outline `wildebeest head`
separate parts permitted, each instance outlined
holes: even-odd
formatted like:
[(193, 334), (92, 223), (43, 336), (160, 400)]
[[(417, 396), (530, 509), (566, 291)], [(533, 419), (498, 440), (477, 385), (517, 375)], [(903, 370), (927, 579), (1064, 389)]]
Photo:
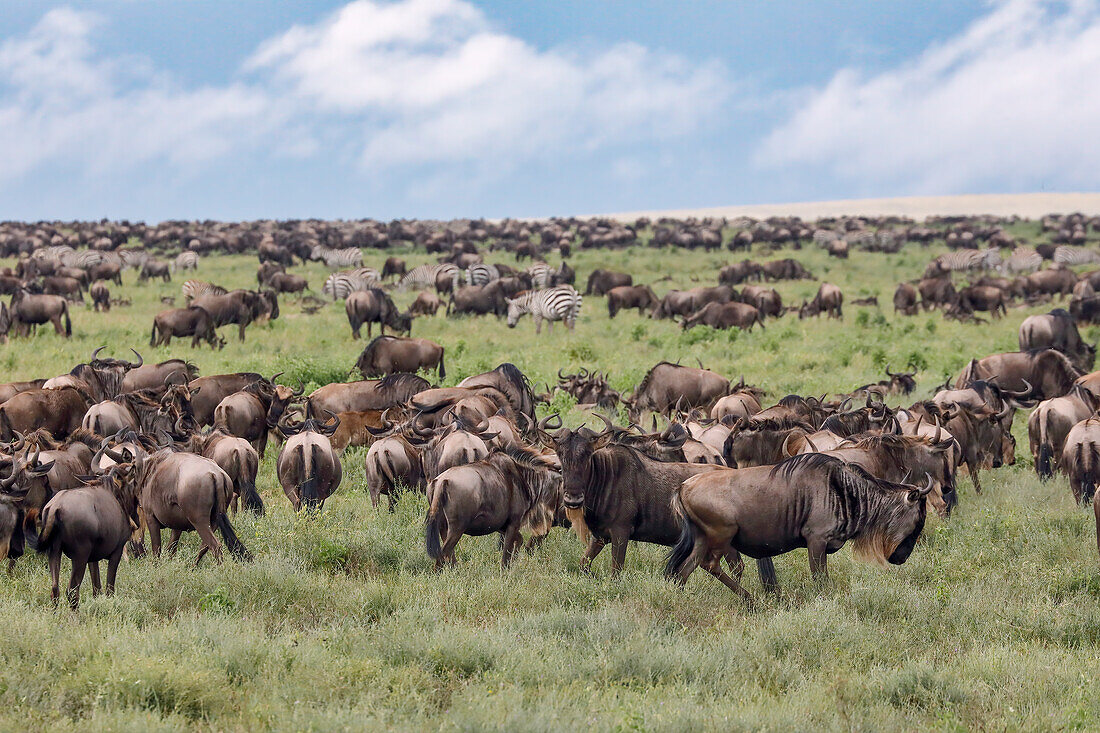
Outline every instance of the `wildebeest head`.
[(95, 349), (89, 362), (84, 364), (80, 364), (73, 368), (70, 375), (86, 383), (93, 399), (98, 402), (107, 399), (114, 399), (121, 392), (123, 380), (127, 372), (143, 365), (143, 358), (136, 350), (130, 349), (138, 358), (138, 362), (132, 362), (111, 358), (100, 358), (99, 353), (107, 347), (102, 346)]
[(874, 506), (871, 511), (878, 516), (853, 541), (853, 554), (860, 559), (880, 565), (890, 564), (899, 565), (905, 563), (913, 551), (925, 524), (926, 516), (926, 498), (933, 488), (932, 478), (928, 477), (923, 487), (906, 484), (899, 484), (875, 478), (855, 466), (848, 466), (848, 470), (859, 478), (838, 471), (834, 473), (834, 491), (842, 490), (857, 479), (869, 484), (871, 502)]

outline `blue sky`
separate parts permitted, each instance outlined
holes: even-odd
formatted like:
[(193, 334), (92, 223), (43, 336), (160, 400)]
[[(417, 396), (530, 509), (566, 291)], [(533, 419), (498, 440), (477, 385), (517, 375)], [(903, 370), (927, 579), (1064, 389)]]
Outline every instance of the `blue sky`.
[(902, 2), (489, 2), (421, 0), (292, 3), (131, 0), (66, 4), (0, 2), (0, 218), (164, 218), (532, 216), (894, 195), (1047, 190), (1098, 190), (1100, 176), (1100, 9), (1095, 1)]

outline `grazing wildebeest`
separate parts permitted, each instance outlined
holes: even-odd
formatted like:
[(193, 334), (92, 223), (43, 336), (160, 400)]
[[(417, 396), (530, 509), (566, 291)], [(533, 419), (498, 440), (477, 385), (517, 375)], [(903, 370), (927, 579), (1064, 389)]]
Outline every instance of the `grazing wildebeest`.
[(70, 301), (83, 302), (83, 286), (80, 280), (71, 277), (55, 276), (43, 278), (42, 287), (42, 292), (46, 294), (61, 296)]
[(12, 295), (9, 309), (13, 327), (17, 335), (27, 335), (31, 326), (50, 323), (54, 326), (55, 332), (68, 338), (73, 334), (67, 301), (64, 297), (44, 294), (31, 294), (24, 290), (20, 290)]
[(742, 303), (733, 302), (724, 304), (712, 303), (708, 304), (692, 315), (685, 317), (681, 325), (684, 331), (698, 325), (704, 325), (717, 329), (738, 328), (751, 331), (754, 325), (758, 322), (764, 329), (764, 320), (763, 315), (756, 307)]
[(408, 313), (414, 316), (434, 316), (439, 308), (443, 306), (443, 302), (438, 295), (429, 291), (422, 291), (409, 307)]
[(1007, 313), (1007, 297), (1004, 291), (996, 287), (975, 285), (959, 290), (954, 308), (956, 312), (964, 314), (972, 314), (979, 311), (988, 312), (995, 318)]
[(639, 315), (643, 315), (645, 311), (651, 310), (660, 302), (651, 288), (645, 285), (623, 286), (612, 288), (606, 292), (608, 305), (609, 317), (614, 318), (619, 311), (634, 308), (638, 309)]
[(1021, 324), (1019, 330), (1019, 351), (1030, 351), (1044, 349), (1055, 349), (1066, 355), (1080, 371), (1086, 372), (1092, 369), (1095, 361), (1096, 347), (1084, 342), (1077, 328), (1075, 318), (1063, 308), (1057, 308), (1046, 314), (1029, 316)]
[(1033, 458), (1036, 472), (1040, 479), (1049, 479), (1053, 477), (1055, 467), (1054, 463), (1060, 458), (1066, 437), (1073, 426), (1093, 415), (1100, 406), (1100, 398), (1080, 385), (1076, 385), (1067, 395), (1042, 401), (1031, 414), (1028, 421), (1029, 444)]
[(900, 283), (895, 291), (893, 298), (894, 309), (896, 313), (900, 313), (904, 315), (916, 315), (918, 306), (918, 301), (919, 293), (916, 287), (908, 283)]
[(425, 539), (427, 554), (435, 561), (437, 570), (448, 562), (455, 564), (454, 548), (463, 535), (480, 536), (496, 532), (501, 534), (502, 567), (507, 568), (522, 541), (521, 530), (530, 526), (536, 543), (548, 533), (560, 499), (560, 476), (549, 459), (532, 449), (517, 449), (507, 453), (495, 453), (480, 461), (448, 469), (435, 478), (428, 487), (430, 505), (425, 522)]
[(1077, 278), (1073, 271), (1067, 268), (1055, 267), (1050, 269), (1038, 271), (1025, 276), (1023, 285), (1026, 292), (1029, 296), (1038, 295), (1070, 295), (1077, 282)]
[(214, 527), (218, 529), (230, 553), (240, 560), (251, 560), (251, 555), (236, 535), (226, 513), (233, 494), (232, 480), (214, 461), (189, 453), (178, 453), (163, 449), (146, 457), (135, 459), (136, 483), (140, 488), (139, 500), (145, 524), (150, 533), (153, 556), (160, 556), (162, 528), (171, 529), (169, 553), (174, 554), (183, 531), (196, 531), (203, 542), (196, 559), (196, 565), (209, 550), (218, 562), (222, 561), (222, 549), (214, 534)]
[(307, 414), (307, 419), (298, 424), (292, 424), (286, 419), (279, 421), (279, 429), (287, 438), (277, 458), (277, 473), (280, 484), (296, 512), (304, 505), (308, 511), (321, 510), (327, 498), (335, 492), (342, 480), (342, 464), (330, 441), (330, 437), (340, 425), (339, 418), (334, 415), (322, 422)]
[(138, 278), (139, 282), (144, 282), (151, 278), (160, 278), (165, 282), (171, 282), (171, 271), (168, 263), (148, 258), (142, 265)]
[(150, 346), (156, 347), (170, 345), (172, 337), (181, 337), (192, 336), (191, 348), (197, 348), (204, 339), (212, 349), (225, 347), (225, 340), (216, 333), (214, 322), (207, 310), (196, 306), (185, 307), (164, 311), (155, 316), (151, 331)]
[(214, 328), (230, 324), (237, 324), (239, 341), (244, 342), (246, 327), (259, 317), (266, 305), (260, 294), (249, 291), (238, 290), (221, 295), (203, 295), (191, 301), (190, 306), (203, 309), (209, 314)]
[(769, 288), (757, 285), (746, 285), (741, 294), (741, 302), (756, 307), (760, 312), (762, 316), (771, 317), (780, 317), (784, 311), (781, 295), (773, 288)]
[(902, 564), (909, 558), (924, 527), (926, 514), (925, 497), (933, 489), (930, 477), (924, 489), (874, 478), (861, 468), (822, 454), (807, 454), (791, 458), (778, 465), (738, 469), (719, 469), (687, 479), (673, 500), (673, 511), (681, 520), (681, 535), (667, 558), (666, 576), (683, 584), (696, 567), (701, 566), (750, 604), (754, 598), (739, 584), (739, 567), (736, 579), (724, 572), (719, 561), (733, 551), (759, 559), (770, 558), (806, 546), (813, 577), (827, 579), (827, 557), (851, 540), (856, 555), (879, 564)]
[[(1079, 505), (1094, 500), (1095, 491), (1100, 479), (1100, 417), (1093, 416), (1081, 421), (1072, 427), (1067, 435), (1059, 462), (1059, 470), (1067, 476), (1075, 499)], [(1100, 532), (1100, 510), (1096, 510), (1098, 526)]]
[(92, 300), (94, 311), (98, 312), (102, 310), (104, 312), (109, 312), (111, 306), (109, 289), (104, 281), (96, 281), (91, 286), (89, 290), (89, 294)]
[(12, 397), (19, 393), (35, 389), (41, 389), (46, 381), (45, 379), (36, 379), (36, 380), (6, 383), (0, 385), (0, 405), (6, 402)]
[(493, 314), (500, 317), (506, 314), (508, 310), (508, 294), (500, 287), (499, 280), (483, 285), (475, 285), (460, 287), (452, 291), (448, 300), (446, 314), (465, 314), (478, 315)]
[[(543, 442), (554, 446), (561, 464), (565, 512), (586, 548), (581, 567), (587, 568), (609, 540), (612, 545), (612, 572), (618, 574), (623, 567), (629, 540), (672, 546), (679, 537), (679, 526), (669, 507), (671, 499), (685, 479), (718, 469), (712, 465), (693, 463), (668, 463), (655, 460), (634, 448), (614, 442), (615, 434), (610, 428), (598, 434), (583, 427), (575, 432), (562, 428), (551, 435), (543, 433)], [(769, 559), (758, 564), (762, 580), (769, 587), (775, 584), (774, 569)], [(539, 431), (544, 431), (549, 425), (549, 419), (543, 419)]]
[(761, 272), (765, 279), (772, 280), (786, 280), (815, 279), (813, 275), (799, 262), (792, 258), (778, 260), (764, 263), (761, 266)]
[(369, 290), (352, 292), (347, 296), (345, 309), (352, 331), (353, 339), (359, 339), (361, 326), (366, 323), (368, 330), (368, 338), (371, 337), (373, 323), (379, 323), (384, 336), (387, 324), (397, 333), (409, 333), (411, 329), (412, 315), (400, 314), (390, 297), (380, 289), (374, 288)]
[(668, 292), (652, 312), (652, 317), (656, 319), (671, 318), (678, 316), (685, 317), (699, 310), (708, 303), (726, 303), (736, 298), (731, 286), (720, 285), (711, 287), (700, 287), (685, 291), (675, 290)]
[(369, 429), (381, 429), (384, 425), (382, 418), (383, 411), (371, 410), (367, 411), (344, 411), (336, 415), (339, 419), (339, 426), (330, 438), (330, 442), (336, 450), (342, 452), (349, 447), (369, 447), (375, 440), (374, 434)]
[(405, 260), (391, 256), (386, 259), (381, 272), (381, 278), (384, 279), (391, 276), (400, 277), (405, 275), (407, 270)]
[(799, 317), (804, 318), (818, 315), (823, 312), (830, 318), (842, 318), (843, 294), (838, 287), (830, 283), (823, 283), (814, 297), (811, 301), (803, 303), (799, 310)]
[(633, 278), (631, 274), (602, 269), (596, 269), (590, 275), (587, 281), (585, 295), (604, 295), (614, 288), (633, 285)]
[(441, 380), (445, 377), (444, 350), (442, 346), (426, 339), (403, 338), (386, 335), (374, 338), (364, 349), (356, 361), (356, 368), (366, 377), (384, 376), (399, 372), (414, 373), (421, 369), (429, 370), (438, 367), (438, 375)]
[(921, 295), (921, 307), (926, 311), (938, 306), (951, 306), (957, 301), (957, 292), (948, 273), (942, 276), (922, 279), (917, 287)]
[(282, 272), (278, 272), (271, 275), (268, 280), (264, 284), (276, 293), (301, 293), (309, 289), (308, 281), (305, 277), (295, 274)]
[(630, 419), (635, 422), (639, 421), (644, 410), (666, 415), (679, 405), (682, 409), (701, 408), (709, 410), (717, 400), (729, 392), (729, 380), (716, 373), (700, 368), (686, 367), (662, 361), (650, 370), (636, 388), (631, 397), (621, 400), (628, 406)]
[(118, 262), (108, 261), (98, 263), (87, 268), (88, 274), (90, 280), (102, 280), (111, 281), (122, 287), (121, 266)]
[(719, 271), (718, 280), (719, 284), (732, 285), (736, 285), (748, 280), (753, 279), (759, 280), (762, 276), (762, 269), (760, 265), (750, 260), (743, 260), (743, 261), (725, 266)]
[(90, 572), (94, 595), (99, 595), (101, 588), (99, 562), (107, 559), (106, 594), (111, 595), (114, 591), (118, 568), (127, 542), (133, 538), (141, 523), (133, 464), (125, 463), (112, 466), (103, 476), (85, 477), (87, 485), (58, 492), (46, 503), (41, 516), (41, 530), (38, 536), (38, 551), (47, 554), (51, 578), (51, 598), (56, 607), (60, 596), (59, 585), (62, 553), (71, 559), (72, 567), (67, 596), (71, 609), (76, 610), (79, 604), (79, 590), (86, 568)]

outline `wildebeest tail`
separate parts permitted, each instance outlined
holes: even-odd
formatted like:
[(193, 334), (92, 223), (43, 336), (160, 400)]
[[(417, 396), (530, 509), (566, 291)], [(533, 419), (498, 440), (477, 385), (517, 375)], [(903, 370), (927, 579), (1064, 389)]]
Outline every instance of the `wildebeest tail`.
[(1047, 411), (1043, 411), (1039, 417), (1039, 451), (1036, 466), (1036, 470), (1039, 478), (1043, 480), (1047, 480), (1053, 477), (1051, 465), (1052, 459), (1052, 449), (1048, 439), (1047, 418)]
[[(302, 503), (308, 507), (316, 506), (320, 502), (319, 483), (319, 478), (317, 474), (318, 464), (318, 456), (319, 446), (314, 445), (310, 445), (309, 449), (308, 462), (304, 468), (305, 472), (305, 479), (301, 485), (299, 493)], [(307, 457), (303, 454), (303, 458)]]
[(1091, 442), (1087, 444), (1079, 443), (1077, 447), (1078, 452), (1076, 469), (1081, 473), (1081, 491), (1080, 504), (1092, 500), (1095, 494), (1097, 479), (1097, 467), (1094, 454), (1095, 447)]
[(778, 581), (774, 564), (772, 557), (761, 558), (756, 560), (759, 575), (765, 591), (771, 592), (778, 590)]
[(237, 536), (224, 510), (218, 514), (215, 520), (215, 524), (224, 541), (226, 546), (229, 551), (236, 559), (246, 562), (250, 562), (254, 559), (252, 555)]
[(444, 360), (444, 353), (441, 353), (439, 363), (438, 371), (438, 375), (440, 380), (444, 379), (446, 375)]
[(155, 319), (152, 325), (150, 341), (149, 345), (151, 347), (155, 346), (157, 329), (157, 325)]
[(244, 509), (250, 511), (259, 516), (263, 516), (265, 512), (263, 501), (258, 491), (253, 479), (246, 475), (244, 468), (241, 464), (241, 457), (239, 453), (234, 453), (234, 459), (237, 464), (237, 469), (236, 473), (238, 484), (238, 488)]
[(48, 550), (54, 535), (58, 519), (56, 511), (48, 506), (42, 511), (42, 527), (37, 537), (36, 549), (40, 554)]
[(680, 520), (681, 533), (677, 542), (669, 552), (666, 558), (665, 577), (671, 580), (678, 577), (681, 569), (692, 555), (695, 547), (698, 529), (688, 516), (684, 509), (681, 497), (678, 493), (673, 496), (671, 503), (672, 514)]
[(64, 317), (64, 323), (66, 336), (72, 336), (72, 329), (68, 306), (66, 302), (62, 307), (63, 307), (62, 313)]
[(425, 543), (427, 554), (434, 560), (438, 560), (442, 554), (440, 535), (440, 529), (443, 519), (443, 509), (446, 505), (447, 497), (447, 484), (445, 480), (438, 484), (434, 493), (431, 505), (428, 512), (425, 523)]

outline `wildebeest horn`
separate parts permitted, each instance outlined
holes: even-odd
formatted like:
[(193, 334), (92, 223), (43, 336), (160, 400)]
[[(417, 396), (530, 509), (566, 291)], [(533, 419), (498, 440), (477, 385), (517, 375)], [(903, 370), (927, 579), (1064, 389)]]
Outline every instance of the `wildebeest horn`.
[(593, 415), (603, 421), (605, 425), (605, 430), (600, 434), (608, 434), (613, 432), (615, 427), (611, 421), (607, 417), (600, 413), (594, 411)]
[(104, 447), (106, 448), (102, 448), (102, 453), (109, 457), (117, 463), (122, 463), (127, 462), (125, 458), (121, 453), (109, 448)]
[(1012, 391), (1002, 388), (1000, 389), (1003, 393), (1013, 397), (1022, 398), (1030, 395), (1033, 391), (1033, 386), (1025, 379), (1020, 379), (1026, 386), (1025, 390), (1018, 392)]
[(140, 353), (135, 350), (136, 349), (131, 348), (131, 350), (135, 355), (138, 359), (137, 363), (129, 362), (129, 368), (134, 369), (140, 368), (144, 363), (143, 358)]
[(781, 456), (786, 457), (790, 457), (788, 450), (789, 441), (793, 434), (793, 432), (788, 432), (781, 446)]
[(95, 362), (98, 358), (98, 354), (107, 347), (105, 345), (97, 348), (93, 351), (91, 357), (90, 361)]
[(922, 421), (924, 417), (923, 413), (917, 415), (918, 417), (914, 429), (914, 435), (919, 435), (919, 428)]
[(1000, 422), (1011, 415), (1014, 409), (1010, 403), (1001, 411), (995, 414), (996, 419)]
[[(553, 430), (561, 428), (563, 424), (562, 418), (558, 413), (554, 413), (540, 420), (537, 425), (538, 429), (542, 431)], [(552, 425), (551, 422), (556, 419), (556, 425)]]
[(13, 442), (10, 447), (10, 452), (14, 454), (23, 449), (26, 445), (26, 440), (24, 435), (16, 431), (13, 433), (18, 442)]
[(848, 397), (838, 406), (837, 411), (840, 412), (846, 412), (848, 407), (850, 406), (853, 401), (851, 397)]
[(885, 372), (888, 377), (892, 377), (897, 376), (897, 375), (891, 372), (889, 363), (886, 366)]
[(933, 480), (931, 476), (926, 474), (926, 484), (924, 488), (918, 490), (918, 496), (923, 497), (928, 495), (932, 491), (933, 487)]
[(557, 373), (557, 374), (559, 381), (567, 381), (566, 377), (562, 374), (562, 370), (560, 367)]
[(18, 472), (15, 464), (13, 460), (11, 474), (6, 478), (0, 480), (0, 490), (5, 490), (11, 488), (18, 478)]
[(933, 441), (935, 443), (941, 442), (942, 429), (937, 419), (936, 424), (936, 432)]
[[(812, 450), (814, 453), (820, 452), (812, 441), (808, 434), (802, 437)], [(790, 434), (787, 435), (790, 437)]]
[(341, 423), (340, 418), (336, 414), (329, 410), (324, 410), (331, 417), (323, 423), (323, 432), (330, 435), (336, 431)]
[(298, 397), (302, 396), (304, 393), (304, 382), (300, 379), (298, 388), (292, 391), (293, 396)]
[(286, 372), (280, 371), (272, 376), (268, 381), (272, 383), (274, 383), (276, 379), (277, 379), (285, 373)]

